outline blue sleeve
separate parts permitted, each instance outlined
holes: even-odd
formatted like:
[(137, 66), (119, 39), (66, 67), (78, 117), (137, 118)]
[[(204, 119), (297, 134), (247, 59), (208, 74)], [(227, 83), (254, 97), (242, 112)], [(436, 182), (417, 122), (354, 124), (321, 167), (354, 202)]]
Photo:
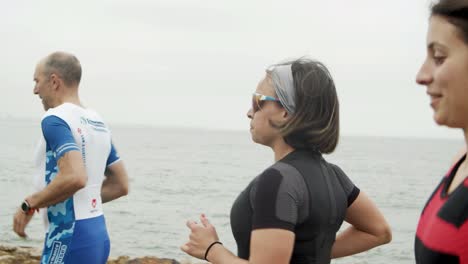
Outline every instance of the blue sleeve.
[(54, 153), (56, 160), (59, 160), (63, 155), (69, 151), (75, 150), (80, 151), (80, 150), (75, 141), (72, 132), (70, 128), (66, 122), (60, 118), (56, 116), (48, 116), (43, 119), (41, 124), (44, 137), (48, 147)]
[(108, 158), (106, 164), (106, 166), (110, 166), (111, 165), (120, 159), (120, 158), (115, 147), (113, 143), (111, 145), (111, 150)]

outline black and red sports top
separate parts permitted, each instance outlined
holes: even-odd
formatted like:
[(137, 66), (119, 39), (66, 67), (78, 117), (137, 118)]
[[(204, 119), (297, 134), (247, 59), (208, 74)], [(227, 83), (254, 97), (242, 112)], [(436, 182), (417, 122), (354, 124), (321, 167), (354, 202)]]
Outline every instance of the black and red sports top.
[(448, 172), (431, 196), (423, 209), (419, 222), (416, 234), (415, 245), (415, 251), (416, 263), (421, 264), (430, 264), (441, 263), (446, 264), (459, 263), (468, 264), (468, 176), (452, 193), (448, 194), (448, 189), (460, 165), (466, 159), (466, 153)]

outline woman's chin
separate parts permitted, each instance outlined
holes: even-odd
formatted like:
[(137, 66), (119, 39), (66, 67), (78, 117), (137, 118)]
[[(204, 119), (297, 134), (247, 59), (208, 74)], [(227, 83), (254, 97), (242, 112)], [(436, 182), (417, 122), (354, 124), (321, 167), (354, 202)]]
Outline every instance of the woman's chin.
[(445, 118), (439, 113), (436, 110), (433, 115), (433, 119), (436, 124), (440, 126), (448, 125), (446, 123), (446, 122)]

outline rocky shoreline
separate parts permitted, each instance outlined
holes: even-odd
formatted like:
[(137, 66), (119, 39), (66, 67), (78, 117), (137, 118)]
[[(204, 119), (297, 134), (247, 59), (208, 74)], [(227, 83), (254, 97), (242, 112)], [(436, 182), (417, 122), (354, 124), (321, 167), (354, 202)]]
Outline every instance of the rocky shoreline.
[[(29, 247), (21, 247), (0, 245), (0, 264), (39, 264), (41, 255), (41, 249)], [(127, 256), (121, 256), (116, 259), (109, 259), (107, 263), (110, 264), (187, 264), (192, 263), (188, 261), (182, 262), (173, 259), (163, 258), (159, 258), (151, 256), (148, 256), (136, 258), (131, 258)], [(201, 264), (201, 262), (197, 264)]]

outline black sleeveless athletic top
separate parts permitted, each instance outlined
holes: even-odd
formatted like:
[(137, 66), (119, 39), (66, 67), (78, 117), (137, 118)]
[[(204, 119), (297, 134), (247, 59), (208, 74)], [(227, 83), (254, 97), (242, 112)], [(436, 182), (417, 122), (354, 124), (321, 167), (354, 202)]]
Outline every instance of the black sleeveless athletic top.
[(343, 221), (348, 207), (352, 204), (359, 194), (359, 190), (338, 166), (326, 162), (320, 154), (300, 150), (296, 150), (274, 164), (256, 177), (238, 197), (234, 203), (231, 212), (231, 223), (232, 231), (238, 247), (238, 257), (245, 259), (249, 259), (250, 239), (252, 230), (266, 228), (275, 228), (289, 230), (295, 233), (295, 242), (292, 257), (290, 263), (301, 264), (330, 263), (331, 248), (335, 240), (335, 236)]

